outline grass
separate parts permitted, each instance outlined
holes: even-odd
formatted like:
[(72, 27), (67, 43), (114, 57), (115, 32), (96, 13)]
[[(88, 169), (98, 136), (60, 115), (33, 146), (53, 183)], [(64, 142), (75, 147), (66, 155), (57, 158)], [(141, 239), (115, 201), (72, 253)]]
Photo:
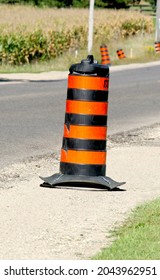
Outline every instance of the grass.
[[(0, 5), (0, 27), (4, 27), (3, 32), (13, 32), (21, 30), (25, 32), (28, 31), (32, 31), (40, 28), (41, 29), (47, 32), (51, 30), (55, 30), (60, 31), (66, 29), (72, 28), (74, 26), (79, 26), (83, 25), (88, 26), (89, 9), (68, 8), (64, 9), (48, 8), (40, 8), (32, 6), (16, 5)], [(150, 21), (149, 17), (143, 15), (139, 12), (132, 11), (128, 10), (127, 11), (122, 9), (120, 10), (94, 9), (94, 26), (101, 26), (105, 25), (110, 26), (114, 29), (117, 28), (124, 19), (128, 19), (134, 18), (138, 21), (145, 18), (148, 22)], [(152, 28), (152, 26), (149, 27)]]
[[(153, 61), (160, 60), (160, 53), (155, 53), (154, 46), (154, 34), (147, 35), (143, 34), (125, 39), (120, 39), (117, 41), (111, 41), (107, 44), (109, 52), (110, 59), (111, 61), (111, 65), (118, 65), (134, 63), (143, 63)], [(86, 49), (82, 50), (81, 49), (76, 52), (75, 50), (71, 50), (53, 60), (31, 64), (27, 64), (20, 66), (0, 65), (0, 73), (25, 73), (29, 72), (32, 73), (36, 73), (52, 71), (68, 71), (69, 67), (75, 63), (79, 63), (83, 59), (87, 57), (88, 53)], [(101, 64), (100, 46), (99, 42), (93, 42), (93, 48), (92, 53), (97, 61)], [(123, 49), (126, 56), (126, 58), (122, 60), (119, 60), (116, 51), (119, 47)]]
[(115, 239), (110, 247), (104, 249), (99, 253), (92, 259), (101, 260), (160, 260), (160, 203), (160, 199), (155, 200), (145, 204), (139, 207), (137, 207), (130, 217), (121, 228), (117, 229), (112, 232), (112, 235)]
[[(150, 32), (146, 33), (143, 30), (135, 36), (130, 36), (126, 38), (119, 37), (117, 33), (118, 27), (123, 18), (126, 17), (130, 18), (135, 16), (138, 21), (143, 15), (141, 13), (121, 10), (119, 11), (112, 10), (108, 11), (104, 9), (101, 10), (97, 9), (94, 13), (94, 27), (106, 24), (106, 26), (110, 26), (112, 31), (110, 35), (110, 39), (104, 37), (98, 40), (94, 38), (92, 53), (97, 61), (101, 64), (100, 45), (105, 43), (108, 47), (111, 65), (127, 64), (132, 63), (138, 63), (152, 61), (160, 59), (160, 54), (155, 54), (154, 45), (155, 36), (153, 31), (153, 27), (151, 23), (151, 17), (146, 16), (149, 23)], [(41, 29), (47, 32), (50, 30), (61, 30), (71, 28), (74, 26), (78, 26), (82, 24), (88, 26), (88, 9), (63, 9), (39, 8), (30, 6), (12, 5), (14, 6), (0, 5), (0, 29), (3, 33), (14, 32), (20, 32), (24, 30), (24, 33), (33, 30)], [(18, 73), (26, 72), (35, 73), (53, 71), (61, 71), (68, 70), (71, 64), (80, 62), (82, 59), (86, 58), (88, 54), (86, 45), (83, 49), (77, 46), (77, 48), (71, 49), (65, 53), (53, 60), (46, 61), (18, 66), (4, 65), (0, 65), (0, 73)], [(119, 60), (116, 52), (119, 47), (123, 49), (126, 56), (124, 60)]]
[[(139, 207), (135, 210), (130, 218), (121, 228), (114, 231), (112, 235), (115, 239), (111, 247), (104, 249), (92, 259), (125, 260), (133, 259), (137, 260), (141, 259), (150, 260), (160, 259), (160, 233), (159, 229), (160, 225), (160, 199), (157, 200)], [(78, 26), (80, 23), (88, 24), (88, 11), (83, 9), (79, 10), (80, 9), (51, 9), (47, 8), (43, 9), (32, 7), (12, 6), (12, 7), (5, 5), (0, 7), (0, 25), (2, 32), (17, 32), (20, 30), (28, 31), (42, 28), (46, 31), (53, 29), (58, 30), (62, 30), (65, 28), (72, 28), (73, 24)], [(156, 54), (154, 50), (154, 33), (148, 34), (142, 33), (125, 39), (118, 37), (108, 41), (94, 41), (92, 53), (97, 60), (101, 63), (100, 50), (100, 44), (104, 43), (107, 44), (112, 65), (147, 62), (160, 59), (160, 54)], [(4, 65), (0, 66), (0, 73), (37, 72), (42, 72), (58, 70), (68, 70), (71, 64), (79, 62), (88, 55), (87, 49), (78, 49), (70, 50), (56, 59), (45, 62), (30, 64), (19, 66), (12, 66)], [(95, 19), (96, 24), (103, 24), (104, 20), (109, 24), (115, 16), (118, 22), (124, 16), (125, 12), (110, 11), (107, 16), (106, 10), (95, 10)], [(120, 48), (123, 49), (126, 56), (124, 60), (119, 60), (115, 51)], [(131, 15), (135, 13), (127, 13)]]

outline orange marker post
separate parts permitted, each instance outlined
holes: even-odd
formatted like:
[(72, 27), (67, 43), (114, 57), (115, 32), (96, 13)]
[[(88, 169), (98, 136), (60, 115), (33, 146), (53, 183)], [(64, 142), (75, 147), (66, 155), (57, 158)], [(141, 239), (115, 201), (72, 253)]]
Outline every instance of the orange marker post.
[(101, 47), (100, 45), (101, 60), (101, 64), (104, 65), (111, 65), (110, 57), (109, 54), (108, 47), (106, 45), (102, 45)]
[(127, 57), (125, 55), (123, 49), (119, 49), (118, 48), (117, 53), (119, 59), (123, 59)]
[(155, 42), (155, 51), (156, 53), (160, 53), (160, 42)]

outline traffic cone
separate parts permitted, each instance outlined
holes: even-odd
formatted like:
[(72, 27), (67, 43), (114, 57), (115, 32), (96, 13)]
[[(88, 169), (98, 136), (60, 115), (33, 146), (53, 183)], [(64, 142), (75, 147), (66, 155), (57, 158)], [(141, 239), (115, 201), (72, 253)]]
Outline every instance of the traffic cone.
[(126, 57), (123, 50), (122, 49), (118, 49), (117, 52), (118, 58), (121, 59), (125, 58)]
[(105, 176), (106, 168), (106, 145), (107, 125), (108, 101), (109, 67), (98, 64), (94, 59), (92, 55), (89, 55), (86, 60), (82, 60), (81, 63), (72, 65), (69, 70), (68, 83), (64, 128), (64, 132), (61, 151), (60, 166), (60, 172), (46, 178), (40, 177), (44, 182), (41, 186), (44, 187), (60, 185), (72, 186), (77, 184), (83, 187), (96, 187), (100, 188), (113, 189), (125, 183), (119, 183)]
[(100, 46), (101, 60), (101, 64), (104, 65), (110, 65), (111, 63), (109, 54), (108, 49), (109, 48), (105, 45), (101, 45), (103, 46)]
[(155, 49), (156, 53), (160, 53), (160, 42), (155, 42)]

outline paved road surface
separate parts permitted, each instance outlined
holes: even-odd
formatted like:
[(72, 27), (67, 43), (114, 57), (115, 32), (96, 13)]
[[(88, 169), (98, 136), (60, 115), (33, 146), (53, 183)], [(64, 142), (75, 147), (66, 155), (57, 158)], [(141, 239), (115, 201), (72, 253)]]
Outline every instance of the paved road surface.
[[(50, 176), (59, 170), (59, 161), (56, 156), (47, 154), (57, 150), (58, 155), (62, 139), (67, 81), (27, 82), (16, 84), (12, 74), (12, 81), (2, 82), (0, 86), (0, 152), (1, 156), (0, 167), (6, 166), (13, 161), (19, 162), (1, 170), (0, 175), (0, 195), (1, 199), (0, 208), (0, 259), (13, 259), (22, 260), (26, 259), (57, 260), (88, 259), (101, 249), (111, 244), (110, 232), (124, 221), (133, 208), (145, 202), (160, 196), (159, 177), (160, 155), (160, 128), (158, 124), (131, 132), (109, 137), (108, 145), (107, 176), (119, 182), (126, 180), (125, 191), (106, 192), (94, 189), (67, 189), (39, 188), (41, 181), (38, 176)], [(159, 122), (160, 118), (159, 75), (160, 67), (142, 68), (131, 70), (111, 73), (110, 86), (109, 134)], [(34, 158), (19, 163), (20, 159), (24, 159), (28, 155)], [(34, 157), (35, 153), (44, 155), (41, 157)]]
[[(0, 83), (0, 152), (1, 156), (0, 163), (0, 169), (10, 164), (31, 156), (39, 155), (56, 151), (58, 152), (60, 148), (63, 135), (63, 127), (65, 108), (65, 104), (67, 85), (67, 80), (49, 80), (25, 81), (18, 80), (18, 83)], [(111, 134), (132, 129), (159, 122), (160, 118), (160, 65), (155, 66), (111, 72), (110, 79), (109, 113), (108, 126), (108, 133)]]

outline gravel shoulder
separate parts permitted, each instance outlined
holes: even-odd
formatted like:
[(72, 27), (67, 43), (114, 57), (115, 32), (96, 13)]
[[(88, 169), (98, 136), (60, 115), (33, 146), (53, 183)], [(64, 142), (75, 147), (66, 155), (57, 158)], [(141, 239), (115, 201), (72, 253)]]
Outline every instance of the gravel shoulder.
[(102, 248), (111, 244), (112, 240), (109, 233), (114, 227), (122, 224), (134, 207), (160, 196), (160, 177), (159, 173), (160, 159), (160, 124), (155, 124), (152, 126), (110, 136), (108, 142), (108, 151), (107, 176), (117, 181), (127, 181), (123, 187), (124, 191), (101, 191), (96, 189), (54, 188), (43, 188), (39, 186), (42, 181), (39, 179), (39, 175), (44, 176), (49, 176), (59, 171), (59, 155), (55, 154), (42, 156), (31, 158), (18, 164), (13, 165), (1, 170), (0, 179), (0, 259), (53, 259), (51, 260), (62, 259), (88, 259)]

